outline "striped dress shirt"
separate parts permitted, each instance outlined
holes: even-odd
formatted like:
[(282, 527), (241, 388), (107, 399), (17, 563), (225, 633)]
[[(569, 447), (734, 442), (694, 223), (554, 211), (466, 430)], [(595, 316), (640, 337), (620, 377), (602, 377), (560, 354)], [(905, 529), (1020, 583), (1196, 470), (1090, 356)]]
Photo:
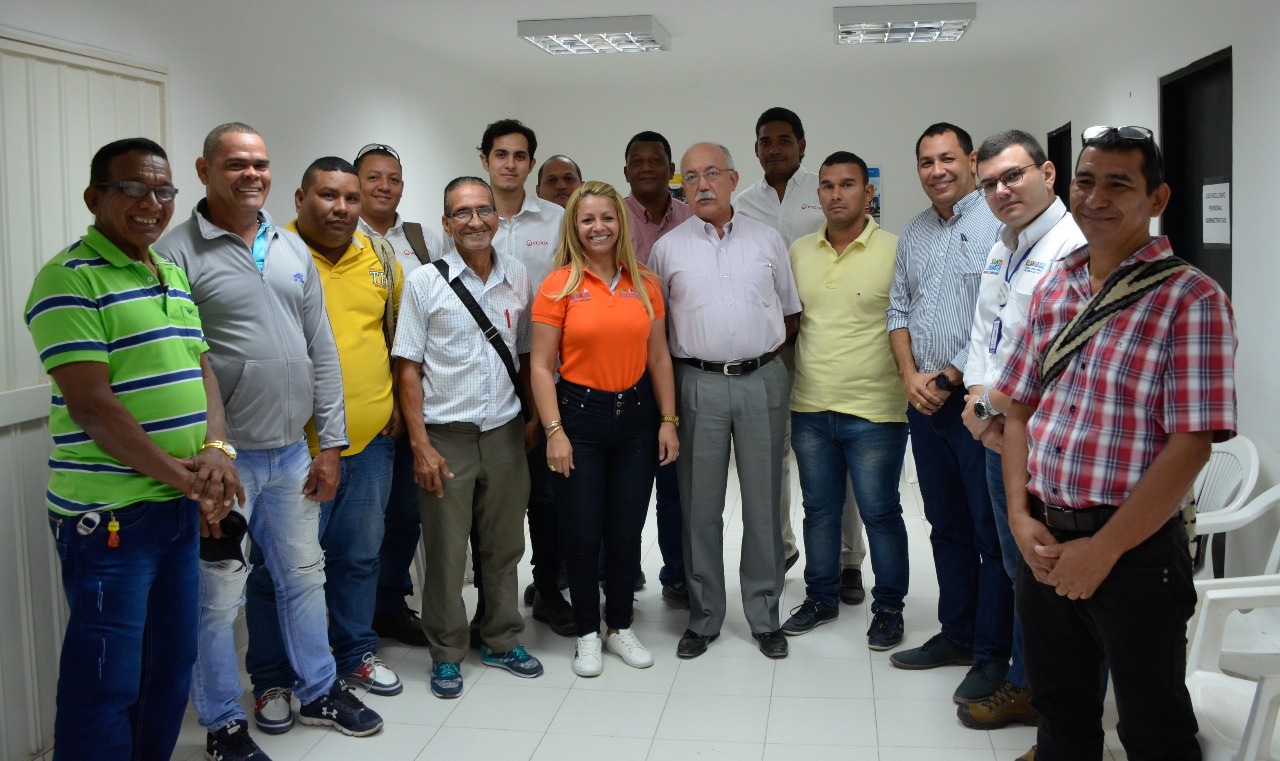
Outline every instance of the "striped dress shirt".
[(943, 220), (932, 207), (920, 213), (905, 226), (899, 238), (887, 317), (887, 331), (908, 328), (917, 372), (941, 372), (948, 364), (962, 370), (967, 364), (970, 334), (982, 270), (1002, 228), (979, 191), (975, 190), (956, 203), (951, 219)]

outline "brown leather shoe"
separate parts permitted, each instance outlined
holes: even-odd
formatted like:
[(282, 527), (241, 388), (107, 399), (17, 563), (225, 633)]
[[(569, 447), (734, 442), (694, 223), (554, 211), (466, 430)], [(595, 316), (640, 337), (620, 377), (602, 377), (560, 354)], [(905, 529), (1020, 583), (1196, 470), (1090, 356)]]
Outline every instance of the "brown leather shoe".
[(1020, 756), (1014, 761), (1035, 761), (1036, 757), (1036, 746), (1032, 746), (1027, 752)]
[(995, 693), (986, 699), (973, 703), (962, 704), (958, 706), (957, 715), (962, 724), (970, 728), (985, 730), (997, 729), (1014, 723), (1019, 723), (1029, 726), (1037, 726), (1039, 717), (1038, 711), (1031, 705), (1029, 690), (1016, 687), (1006, 680)]

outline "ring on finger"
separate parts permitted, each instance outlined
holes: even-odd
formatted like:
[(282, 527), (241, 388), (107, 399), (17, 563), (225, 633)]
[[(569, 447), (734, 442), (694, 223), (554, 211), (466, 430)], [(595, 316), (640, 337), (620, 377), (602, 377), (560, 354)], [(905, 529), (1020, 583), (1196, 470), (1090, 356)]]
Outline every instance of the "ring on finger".
[(557, 466), (553, 465), (549, 465), (549, 468), (551, 472), (558, 472)]

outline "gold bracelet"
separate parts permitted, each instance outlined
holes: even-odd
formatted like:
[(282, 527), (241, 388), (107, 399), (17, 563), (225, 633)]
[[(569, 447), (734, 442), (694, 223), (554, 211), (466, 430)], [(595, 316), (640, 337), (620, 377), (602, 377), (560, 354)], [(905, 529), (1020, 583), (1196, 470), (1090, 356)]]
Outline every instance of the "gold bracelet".
[(557, 432), (563, 432), (563, 424), (558, 420), (544, 427), (544, 436), (548, 439)]
[(678, 428), (680, 424), (680, 419), (678, 415), (662, 415), (660, 419), (661, 423), (671, 423)]

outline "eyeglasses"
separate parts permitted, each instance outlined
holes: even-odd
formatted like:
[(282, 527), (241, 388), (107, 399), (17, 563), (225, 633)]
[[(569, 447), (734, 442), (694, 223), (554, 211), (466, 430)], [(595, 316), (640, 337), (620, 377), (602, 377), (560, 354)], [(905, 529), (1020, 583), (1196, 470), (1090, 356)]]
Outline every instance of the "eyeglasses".
[(1115, 132), (1123, 139), (1139, 142), (1154, 142), (1153, 133), (1150, 129), (1139, 126), (1132, 126), (1114, 127), (1102, 125), (1087, 128), (1081, 132), (1082, 142), (1086, 144), (1094, 140), (1100, 139), (1110, 132)]
[(1025, 166), (1010, 169), (997, 178), (981, 181), (978, 186), (984, 196), (992, 196), (997, 192), (999, 185), (1003, 184), (1006, 188), (1011, 188), (1021, 183), (1025, 175), (1025, 170), (1041, 165), (1036, 162)]
[(492, 218), (496, 213), (496, 209), (490, 205), (473, 209), (458, 209), (446, 215), (451, 219), (457, 223), (464, 224), (470, 221), (473, 216), (477, 216), (482, 220), (486, 220)]
[(702, 178), (711, 183), (715, 183), (721, 176), (730, 172), (735, 171), (731, 168), (723, 169), (712, 167), (702, 173), (692, 172), (682, 173), (682, 184), (689, 186), (696, 186)]
[(156, 201), (161, 204), (172, 202), (178, 193), (178, 189), (170, 185), (154, 186), (135, 181), (116, 181), (112, 182), (95, 183), (94, 187), (118, 189), (130, 198), (139, 199), (145, 198), (149, 193), (153, 193)]
[(357, 161), (368, 152), (375, 151), (383, 151), (390, 154), (398, 162), (400, 162), (400, 157), (397, 151), (385, 144), (379, 144), (375, 143), (366, 145), (357, 152), (355, 159)]

